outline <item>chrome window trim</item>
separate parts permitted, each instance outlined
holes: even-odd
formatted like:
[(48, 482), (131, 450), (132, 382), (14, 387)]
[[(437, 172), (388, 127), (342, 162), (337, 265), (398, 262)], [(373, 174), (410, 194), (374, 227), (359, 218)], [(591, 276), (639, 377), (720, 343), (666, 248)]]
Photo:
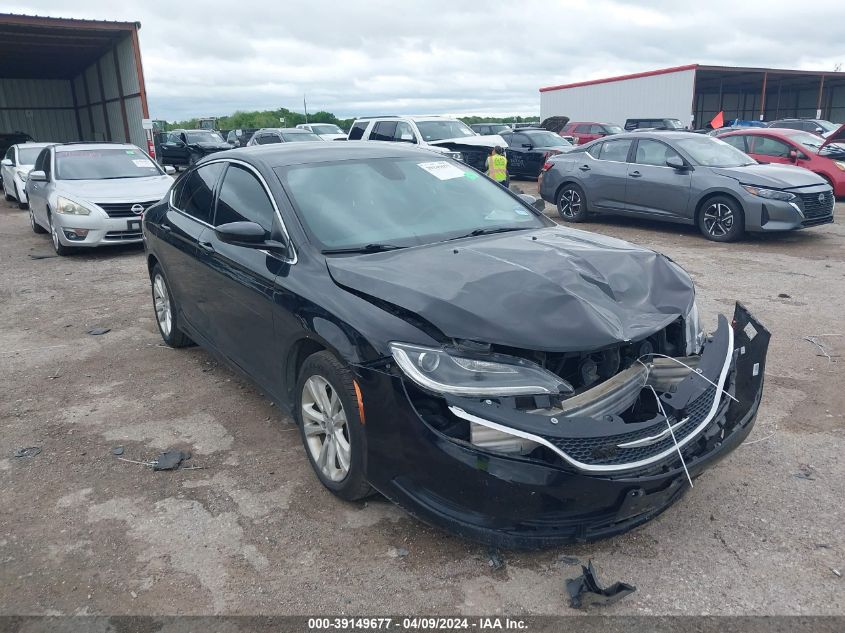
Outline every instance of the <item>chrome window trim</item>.
[(726, 356), (717, 385), (717, 392), (707, 416), (689, 435), (677, 442), (677, 449), (674, 444), (669, 448), (658, 454), (640, 461), (617, 465), (592, 465), (579, 462), (571, 457), (544, 438), (506, 426), (497, 423), (468, 413), (461, 408), (453, 405), (449, 405), (449, 410), (459, 418), (496, 430), (541, 444), (554, 452), (571, 465), (585, 472), (604, 473), (616, 472), (636, 469), (659, 461), (667, 457), (693, 440), (710, 424), (718, 409), (720, 403), (724, 385), (729, 371), (734, 352), (734, 339), (733, 328), (729, 326), (728, 331), (729, 336)]
[[(252, 165), (242, 160), (234, 158), (227, 157), (223, 158), (213, 159), (203, 163), (195, 168), (195, 170), (214, 163), (230, 163), (239, 165), (246, 168), (256, 176), (272, 204), (274, 210), (289, 248), (292, 253), (292, 257), (288, 258), (282, 258), (285, 262), (291, 265), (295, 265), (298, 261), (298, 255), (276, 201), (269, 188), (266, 181), (259, 171)], [(173, 204), (173, 195), (175, 186), (171, 188), (169, 196), (169, 206), (173, 209), (186, 217), (190, 218), (209, 228), (214, 229), (214, 226), (187, 213)], [(264, 249), (256, 249), (269, 255), (271, 253)]]

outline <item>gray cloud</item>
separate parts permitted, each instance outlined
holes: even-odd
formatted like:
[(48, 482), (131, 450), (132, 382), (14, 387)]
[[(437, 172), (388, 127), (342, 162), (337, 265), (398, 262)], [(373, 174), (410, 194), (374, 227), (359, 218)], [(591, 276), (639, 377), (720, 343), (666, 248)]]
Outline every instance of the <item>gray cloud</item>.
[(150, 109), (155, 118), (173, 119), (279, 107), (301, 110), (303, 93), (308, 95), (309, 110), (325, 109), (341, 116), (384, 113), (447, 113), (536, 114), (539, 110), (539, 87), (690, 63), (832, 70), (835, 63), (845, 60), (839, 26), (845, 13), (839, 0), (814, 2), (811, 20), (793, 3), (752, 1), (742, 3), (716, 0), (691, 6), (665, 0), (642, 3), (619, 0), (591, 0), (464, 3), (443, 0), (342, 3), (323, 0), (277, 3), (266, 0), (209, 0), (201, 5), (161, 0), (119, 6), (103, 0), (76, 0), (71, 7), (60, 1), (29, 2), (9, 8), (12, 12), (68, 17), (141, 21), (140, 35)]

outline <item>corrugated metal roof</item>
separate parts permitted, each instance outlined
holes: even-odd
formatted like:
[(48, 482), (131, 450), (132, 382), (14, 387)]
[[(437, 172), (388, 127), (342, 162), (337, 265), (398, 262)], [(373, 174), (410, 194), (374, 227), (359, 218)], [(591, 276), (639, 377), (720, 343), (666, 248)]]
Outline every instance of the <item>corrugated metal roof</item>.
[(0, 13), (0, 77), (11, 78), (70, 78), (99, 58), (119, 41), (140, 28), (140, 23), (60, 18)]

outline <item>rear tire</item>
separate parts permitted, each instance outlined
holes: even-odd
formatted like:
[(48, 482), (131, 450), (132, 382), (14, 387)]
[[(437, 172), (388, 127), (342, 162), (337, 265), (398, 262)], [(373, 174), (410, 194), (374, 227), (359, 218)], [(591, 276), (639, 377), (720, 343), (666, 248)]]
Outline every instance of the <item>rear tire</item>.
[(739, 204), (731, 198), (724, 196), (716, 196), (707, 200), (702, 207), (698, 219), (698, 226), (703, 235), (709, 240), (719, 242), (733, 242), (744, 236), (745, 228), (744, 214)]
[(173, 348), (182, 348), (192, 345), (193, 341), (179, 329), (178, 320), (178, 312), (166, 279), (160, 266), (156, 263), (150, 274), (154, 307), (157, 325), (160, 333), (165, 344)]
[(587, 202), (583, 190), (577, 185), (573, 183), (565, 183), (559, 191), (556, 202), (559, 215), (565, 221), (579, 223), (587, 220)]
[(349, 502), (371, 495), (374, 491), (365, 479), (366, 434), (359, 412), (358, 403), (352, 373), (332, 352), (322, 351), (309, 356), (302, 365), (296, 385), (295, 418), (298, 424), (306, 454), (320, 482), (335, 495)]

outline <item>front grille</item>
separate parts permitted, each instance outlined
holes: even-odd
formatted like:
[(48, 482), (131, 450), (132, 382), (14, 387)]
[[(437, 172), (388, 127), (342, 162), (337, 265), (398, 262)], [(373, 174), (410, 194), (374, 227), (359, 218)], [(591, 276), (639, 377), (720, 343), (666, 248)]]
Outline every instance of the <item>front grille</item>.
[(137, 217), (140, 215), (131, 210), (132, 206), (139, 204), (145, 209), (157, 202), (156, 200), (152, 201), (117, 203), (97, 203), (99, 207), (103, 209), (109, 216), (114, 218)]
[(105, 239), (109, 240), (120, 241), (124, 241), (137, 240), (142, 238), (142, 233), (139, 231), (130, 231), (110, 231), (105, 234)]
[(804, 215), (807, 220), (811, 220), (832, 215), (835, 201), (832, 190), (821, 194), (817, 193), (804, 194), (800, 194)]
[[(610, 436), (587, 438), (555, 438), (548, 436), (544, 438), (573, 459), (587, 465), (600, 466), (617, 466), (648, 459), (675, 445), (671, 434), (652, 445), (618, 449), (617, 445), (656, 435), (667, 429), (665, 419), (651, 426), (634, 432)], [(674, 430), (675, 439), (679, 442), (690, 435), (703, 421), (709, 412), (717, 392), (716, 386), (711, 386), (685, 409), (682, 417), (690, 418), (684, 425)]]

